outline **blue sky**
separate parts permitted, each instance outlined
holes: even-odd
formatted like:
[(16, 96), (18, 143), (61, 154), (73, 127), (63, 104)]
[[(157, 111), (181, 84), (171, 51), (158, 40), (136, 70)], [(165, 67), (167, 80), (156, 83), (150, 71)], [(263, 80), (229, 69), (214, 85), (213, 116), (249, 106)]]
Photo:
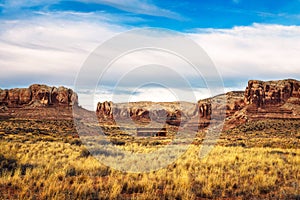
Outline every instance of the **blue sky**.
[[(98, 21), (97, 16), (110, 16), (107, 21), (122, 25), (133, 27), (161, 27), (179, 31), (189, 31), (196, 28), (231, 28), (235, 26), (248, 26), (254, 23), (293, 25), (299, 25), (300, 21), (300, 0), (250, 0), (230, 0), (224, 1), (220, 0), (204, 1), (195, 1), (167, 0), (161, 1), (131, 0), (83, 0), (71, 1), (49, 0), (34, 0), (30, 1), (26, 0), (0, 0), (1, 17), (9, 19), (19, 19), (33, 17), (43, 14), (70, 12), (67, 17), (74, 19), (76, 14), (80, 15), (81, 20), (85, 19)], [(84, 17), (84, 13), (91, 14)]]
[[(24, 87), (34, 83), (43, 83), (53, 85), (64, 85), (72, 87), (78, 72), (90, 53), (98, 46), (115, 35), (135, 28), (156, 27), (170, 29), (186, 35), (200, 45), (211, 58), (223, 79), (226, 90), (244, 89), (249, 79), (260, 79), (264, 80), (290, 78), (300, 79), (300, 0), (272, 0), (228, 0), (194, 1), (166, 0), (162, 1), (152, 0), (79, 0), (73, 1), (51, 0), (0, 0), (0, 88)], [(109, 99), (111, 89), (108, 84), (108, 90), (101, 94), (101, 100)], [(145, 93), (141, 88), (137, 94), (142, 98), (149, 95), (149, 87)], [(195, 89), (199, 91), (198, 98), (206, 97), (200, 87)], [(151, 93), (155, 93), (154, 89)]]

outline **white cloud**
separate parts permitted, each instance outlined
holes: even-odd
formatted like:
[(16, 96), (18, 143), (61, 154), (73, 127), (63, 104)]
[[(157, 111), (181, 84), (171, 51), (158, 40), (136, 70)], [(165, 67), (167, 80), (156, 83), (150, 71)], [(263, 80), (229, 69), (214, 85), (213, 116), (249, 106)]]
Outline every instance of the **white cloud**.
[(113, 35), (123, 30), (121, 27), (109, 25), (104, 23), (80, 22), (59, 19), (39, 18), (32, 20), (2, 21), (0, 25), (0, 85), (8, 86), (11, 84), (18, 85), (31, 83), (35, 81), (56, 84), (72, 85), (79, 69), (89, 54), (102, 42), (109, 38)]
[(204, 49), (212, 59), (219, 70), (223, 77), (234, 78), (241, 77), (245, 79), (252, 78), (260, 78), (264, 79), (275, 78), (287, 78), (289, 77), (300, 78), (300, 61), (299, 57), (300, 51), (300, 26), (267, 25), (261, 24), (255, 24), (252, 26), (240, 27), (236, 27), (232, 29), (199, 29), (196, 33), (190, 34), (191, 38), (204, 48)]
[(189, 78), (194, 77), (198, 78), (199, 84), (203, 82), (201, 79), (201, 74), (196, 70), (188, 63), (184, 60), (176, 55), (163, 51), (156, 49), (143, 49), (134, 51), (119, 58), (105, 71), (101, 78), (103, 82), (114, 84), (117, 81), (119, 85), (126, 86), (134, 86), (142, 84), (149, 82), (160, 84), (170, 87), (171, 86), (183, 87), (186, 85), (185, 83)]
[[(124, 88), (119, 88), (119, 91), (114, 91), (113, 88), (99, 88), (96, 90), (88, 90), (79, 92), (79, 99), (80, 105), (92, 111), (96, 110), (97, 102), (112, 101), (116, 103), (133, 102), (141, 101), (164, 102), (170, 102), (179, 101), (196, 102), (200, 99), (203, 99), (211, 97), (211, 91), (207, 88), (194, 88), (190, 90), (186, 90), (178, 88), (149, 87), (135, 88), (131, 88), (128, 87)], [(244, 87), (240, 87), (236, 88), (226, 87), (228, 88), (219, 88), (225, 93), (231, 91), (240, 91), (244, 89)]]
[(211, 96), (210, 90), (206, 88), (197, 88), (189, 90), (186, 90), (178, 88), (170, 88), (154, 87), (132, 88), (123, 88), (122, 92), (118, 91), (113, 91), (115, 90), (105, 88), (99, 89), (95, 91), (87, 91), (79, 93), (79, 99), (80, 105), (90, 110), (95, 110), (98, 102), (111, 101), (116, 103), (133, 102), (142, 101), (165, 102), (182, 101), (193, 102), (197, 102), (197, 100), (207, 98)]
[[(200, 45), (203, 47), (214, 62), (224, 79), (228, 81), (244, 80), (245, 82), (249, 79), (270, 79), (296, 78), (300, 78), (300, 60), (298, 56), (300, 52), (300, 26), (294, 26), (268, 25), (258, 24), (247, 27), (236, 27), (232, 29), (200, 29), (195, 33), (188, 35)], [(98, 101), (113, 100), (117, 102), (128, 101), (140, 101), (144, 100), (159, 101), (173, 101), (178, 100), (177, 94), (181, 94), (183, 98), (178, 99), (188, 101), (195, 101), (189, 98), (190, 93), (186, 89), (174, 88), (169, 87), (167, 91), (161, 88), (128, 88), (128, 94), (121, 93), (110, 90), (96, 95), (94, 99), (94, 106)], [(149, 51), (146, 54), (138, 53), (127, 56), (123, 61), (121, 60), (119, 64), (125, 68), (130, 63), (135, 63), (131, 67), (137, 66), (144, 62), (153, 62), (155, 59), (165, 63), (166, 66), (171, 66), (183, 70), (188, 69), (184, 65), (174, 58), (168, 58), (161, 54), (158, 55)], [(203, 99), (211, 96), (210, 90), (204, 88), (194, 88), (193, 91), (196, 99)], [(224, 92), (236, 90), (243, 90), (246, 86), (235, 82), (235, 88), (229, 87), (224, 88)], [(122, 72), (122, 68), (120, 71), (114, 71), (108, 72), (110, 77)], [(165, 71), (159, 74), (158, 71), (156, 76), (165, 75)], [(188, 71), (180, 71), (184, 74), (190, 75)]]
[(103, 11), (84, 12), (74, 11), (34, 11), (33, 13), (40, 16), (50, 17), (54, 17), (57, 19), (66, 19), (74, 21), (81, 21), (85, 18), (85, 21), (94, 22), (103, 22), (116, 24), (120, 24), (136, 22), (143, 22), (146, 20), (141, 17), (133, 15), (127, 15), (119, 13), (115, 13), (113, 14)]

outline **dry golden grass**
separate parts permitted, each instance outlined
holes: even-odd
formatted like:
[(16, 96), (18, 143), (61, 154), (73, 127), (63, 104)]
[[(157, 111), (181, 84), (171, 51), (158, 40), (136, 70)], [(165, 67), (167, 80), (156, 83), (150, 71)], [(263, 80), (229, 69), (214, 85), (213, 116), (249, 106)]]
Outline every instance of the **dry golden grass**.
[[(0, 173), (0, 199), (201, 199), (206, 198), (223, 199), (300, 199), (300, 149), (295, 148), (254, 147), (230, 146), (227, 137), (221, 140), (211, 153), (200, 161), (198, 157), (200, 145), (191, 145), (187, 152), (166, 168), (147, 173), (123, 173), (105, 166), (97, 161), (94, 157), (90, 156), (80, 141), (67, 134), (59, 137), (56, 133), (39, 135), (30, 132), (26, 133), (19, 130), (19, 134), (2, 133), (0, 139), (0, 163), (2, 167)], [(127, 143), (119, 148), (141, 152), (149, 152), (161, 147), (161, 143)], [(60, 124), (60, 131), (71, 131), (64, 125)], [(247, 144), (247, 138), (242, 137), (241, 141)], [(30, 122), (36, 127), (41, 124)], [(20, 125), (14, 123), (15, 128)], [(42, 125), (45, 130), (45, 124)], [(278, 140), (278, 136), (274, 140)]]

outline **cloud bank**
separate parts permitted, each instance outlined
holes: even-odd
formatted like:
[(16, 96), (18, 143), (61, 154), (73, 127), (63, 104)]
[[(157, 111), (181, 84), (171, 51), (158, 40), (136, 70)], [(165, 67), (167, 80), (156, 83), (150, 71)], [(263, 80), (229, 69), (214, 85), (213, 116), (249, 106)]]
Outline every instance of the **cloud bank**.
[(254, 24), (251, 26), (234, 27), (233, 29), (200, 29), (193, 33), (188, 35), (201, 45), (212, 59), (222, 75), (226, 79), (234, 79), (238, 78), (247, 79), (278, 79), (291, 77), (296, 78), (300, 78), (300, 61), (299, 57), (300, 49), (300, 26), (267, 25), (263, 24)]
[[(44, 83), (52, 85), (60, 85), (73, 86), (78, 71), (90, 53), (104, 41), (129, 28), (102, 22), (94, 22), (81, 20), (77, 21), (46, 16), (40, 16), (32, 19), (16, 20), (1, 20), (0, 25), (0, 88), (6, 88), (24, 86), (34, 83)], [(207, 53), (215, 64), (227, 87), (233, 87), (237, 89), (244, 89), (247, 79), (265, 79), (300, 78), (300, 61), (299, 57), (300, 47), (300, 26), (254, 24), (250, 26), (242, 26), (229, 29), (198, 29), (183, 34), (197, 42)], [(131, 99), (140, 100), (148, 96), (148, 100), (163, 101), (174, 100), (168, 95), (155, 95), (155, 88), (135, 92)], [(188, 76), (191, 81), (195, 81), (182, 64), (173, 59), (165, 62), (173, 65)], [(141, 53), (129, 58), (139, 64), (139, 60), (144, 60), (157, 55), (153, 54), (147, 55)], [(198, 91), (197, 98), (207, 97), (207, 93), (199, 88), (194, 88)], [(109, 99), (109, 94), (105, 94), (99, 100)], [(118, 74), (121, 70), (115, 69), (111, 74)]]
[(74, 82), (76, 75), (89, 53), (95, 49), (102, 42), (119, 32), (124, 30), (122, 27), (114, 26), (108, 24), (79, 21), (79, 22), (67, 20), (57, 19), (50, 20), (42, 17), (37, 19), (31, 20), (1, 21), (0, 30), (0, 87), (9, 87), (27, 85), (36, 82), (52, 84), (62, 84), (71, 86)]

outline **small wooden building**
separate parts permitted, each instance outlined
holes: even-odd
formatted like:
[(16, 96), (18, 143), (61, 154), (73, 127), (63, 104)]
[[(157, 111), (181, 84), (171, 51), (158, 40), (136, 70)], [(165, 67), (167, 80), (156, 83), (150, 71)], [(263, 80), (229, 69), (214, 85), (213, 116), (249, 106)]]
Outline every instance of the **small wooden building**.
[(161, 128), (154, 128), (150, 127), (152, 128), (146, 127), (140, 127), (138, 128), (137, 129), (137, 136), (140, 137), (166, 137), (167, 133), (167, 129), (165, 127)]

